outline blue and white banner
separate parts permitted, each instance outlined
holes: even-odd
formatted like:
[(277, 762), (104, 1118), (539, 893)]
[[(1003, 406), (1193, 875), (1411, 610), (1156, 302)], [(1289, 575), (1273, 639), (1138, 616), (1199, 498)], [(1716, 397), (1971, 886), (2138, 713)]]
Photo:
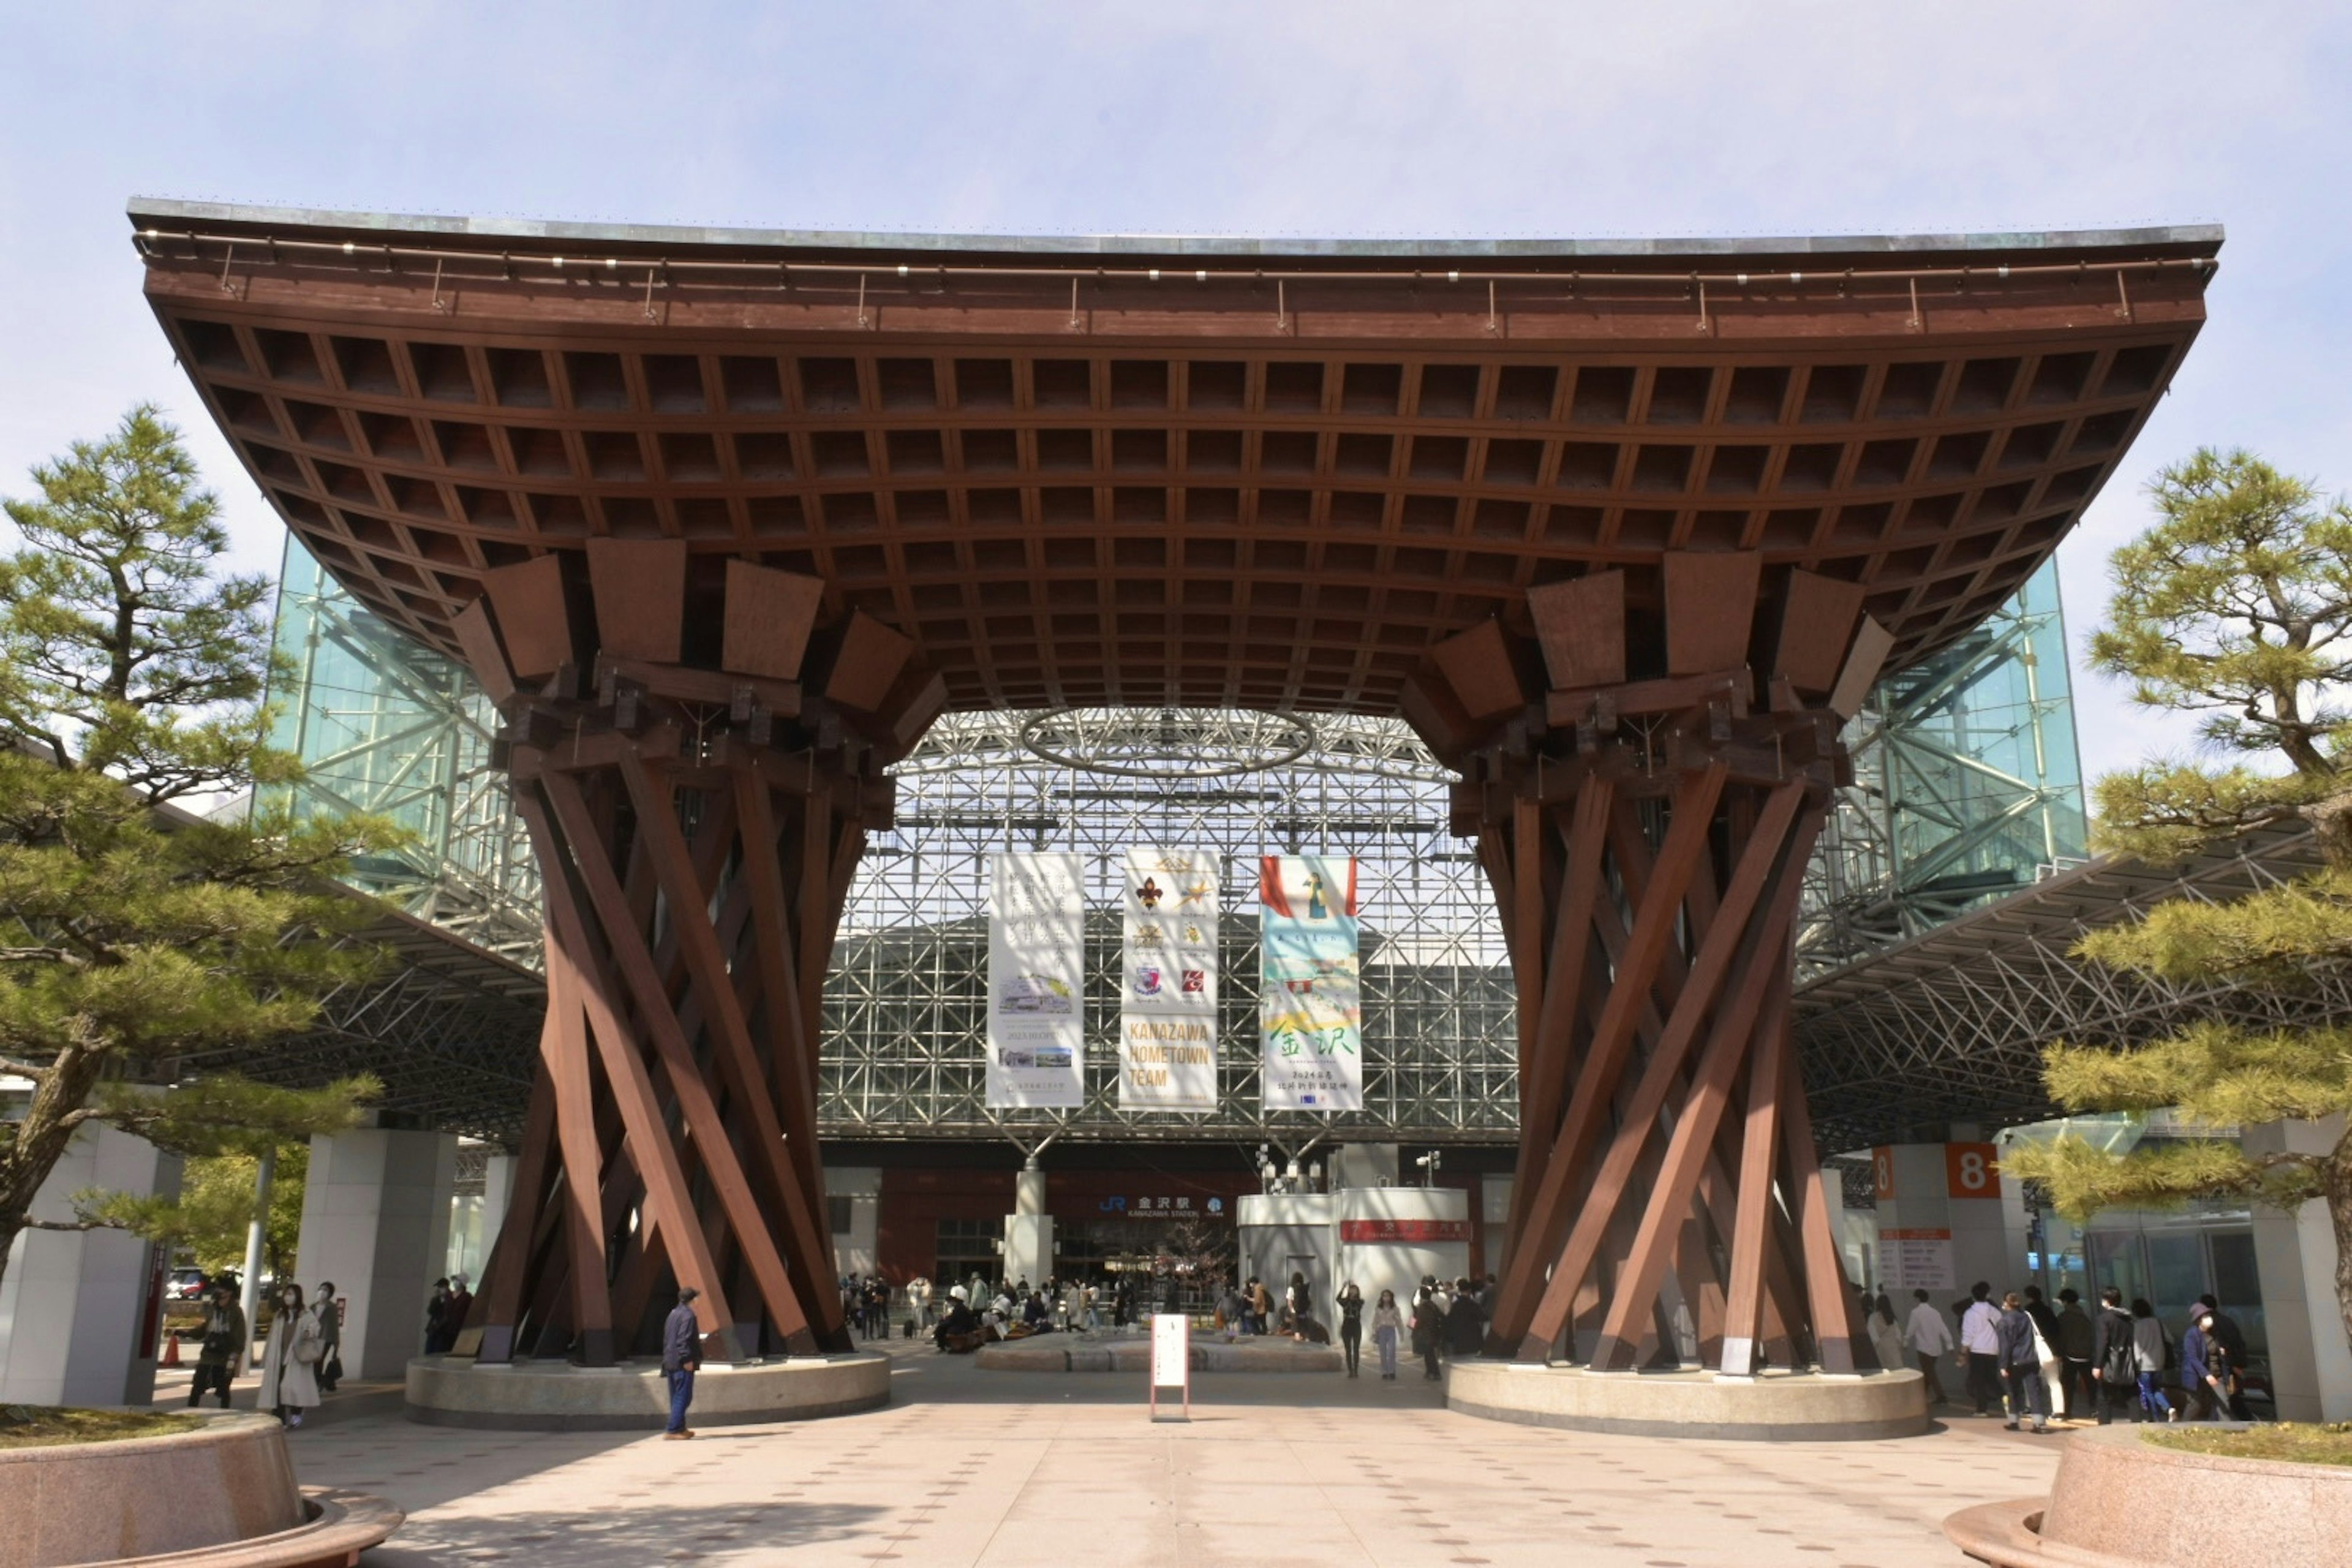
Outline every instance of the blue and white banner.
[(1084, 1103), (1084, 875), (1082, 856), (1066, 853), (998, 853), (992, 857), (992, 892), (989, 919), (986, 1103), (990, 1109), (1078, 1109)]
[(1212, 852), (1129, 849), (1123, 859), (1119, 1108), (1188, 1112), (1213, 1110), (1217, 1104), (1217, 938), (1223, 870), (1222, 858)]
[(1356, 863), (1352, 858), (1265, 857), (1261, 875), (1261, 961), (1262, 1103), (1264, 1110), (1351, 1110), (1363, 1107), (1360, 954), (1356, 901)]

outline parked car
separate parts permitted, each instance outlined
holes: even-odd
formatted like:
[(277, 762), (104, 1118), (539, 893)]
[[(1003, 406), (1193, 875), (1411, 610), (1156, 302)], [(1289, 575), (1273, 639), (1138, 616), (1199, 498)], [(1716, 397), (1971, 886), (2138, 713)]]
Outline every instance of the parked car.
[(173, 1268), (166, 1289), (167, 1299), (188, 1300), (202, 1300), (209, 1286), (209, 1278), (202, 1268), (192, 1266), (183, 1266)]

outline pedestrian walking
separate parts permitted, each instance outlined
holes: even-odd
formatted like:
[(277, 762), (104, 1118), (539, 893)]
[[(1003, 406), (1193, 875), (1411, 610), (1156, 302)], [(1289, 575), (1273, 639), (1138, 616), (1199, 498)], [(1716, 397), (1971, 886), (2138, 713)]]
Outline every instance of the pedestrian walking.
[(1358, 1378), (1364, 1301), (1360, 1289), (1352, 1280), (1342, 1287), (1336, 1300), (1339, 1316), (1339, 1335), (1344, 1354), (1347, 1377)]
[(1402, 1317), (1392, 1290), (1383, 1289), (1373, 1310), (1372, 1328), (1373, 1339), (1380, 1360), (1381, 1379), (1394, 1382), (1397, 1378), (1399, 1342), (1404, 1330)]
[(1904, 1330), (1896, 1322), (1893, 1302), (1885, 1293), (1876, 1296), (1869, 1321), (1868, 1330), (1874, 1350), (1882, 1368), (1890, 1371), (1902, 1369), (1907, 1363)]
[(2019, 1430), (2021, 1418), (2031, 1415), (2034, 1433), (2048, 1430), (2049, 1401), (2043, 1373), (2042, 1342), (2032, 1317), (2025, 1311), (2022, 1299), (2016, 1291), (2005, 1294), (1997, 1324), (2000, 1378), (2003, 1384), (2007, 1429)]
[(316, 1320), (320, 1342), (317, 1378), (321, 1394), (334, 1393), (343, 1372), (340, 1359), (341, 1308), (332, 1281), (322, 1281), (319, 1287), (312, 1310)]
[(667, 1383), (670, 1400), (669, 1419), (665, 1434), (666, 1440), (691, 1439), (696, 1434), (687, 1426), (687, 1416), (693, 1396), (695, 1374), (701, 1363), (700, 1330), (692, 1304), (699, 1292), (690, 1287), (679, 1289), (677, 1303), (665, 1321), (661, 1369)]
[(2145, 1419), (2138, 1407), (2134, 1321), (2123, 1308), (2120, 1289), (2110, 1286), (2102, 1290), (2102, 1308), (2095, 1323), (2092, 1375), (2098, 1391), (2097, 1423), (2110, 1425), (2116, 1409), (2127, 1406), (2135, 1411), (2135, 1420)]
[(320, 1402), (314, 1367), (320, 1356), (317, 1321), (306, 1310), (301, 1287), (288, 1283), (277, 1293), (269, 1332), (267, 1342), (256, 1408), (273, 1411), (285, 1426), (299, 1428), (305, 1412)]
[(1959, 1338), (1961, 1352), (1966, 1360), (1968, 1391), (1975, 1405), (1974, 1414), (1979, 1417), (1990, 1416), (2003, 1401), (1999, 1323), (2001, 1310), (1990, 1301), (1990, 1284), (1980, 1280), (1971, 1287), (1971, 1300), (1960, 1321)]
[(2051, 1342), (2061, 1360), (2062, 1412), (2067, 1420), (2093, 1419), (2100, 1397), (2096, 1382), (2092, 1375), (2096, 1337), (2095, 1326), (2082, 1307), (2079, 1294), (2070, 1288), (2060, 1291), (2056, 1334)]
[(2230, 1369), (2228, 1406), (2231, 1416), (2238, 1421), (2252, 1421), (2252, 1414), (2243, 1393), (2242, 1373), (2249, 1364), (2249, 1349), (2242, 1331), (2233, 1319), (2222, 1312), (2216, 1297), (2209, 1292), (2198, 1298), (2198, 1304), (2211, 1319), (2208, 1335), (2222, 1348)]
[(207, 1390), (216, 1392), (221, 1408), (230, 1408), (230, 1385), (235, 1367), (249, 1343), (246, 1316), (234, 1290), (226, 1283), (213, 1284), (192, 1385), (186, 1404), (195, 1408)]
[(2144, 1298), (2135, 1298), (2131, 1305), (2135, 1368), (2139, 1406), (2146, 1419), (2177, 1420), (2179, 1415), (2163, 1391), (2159, 1382), (2170, 1358), (2170, 1343), (2150, 1303)]
[(2213, 1312), (2200, 1308), (2181, 1341), (2180, 1357), (2184, 1388), (2190, 1402), (2189, 1420), (2230, 1420), (2230, 1407), (2233, 1373), (2225, 1349), (2212, 1333)]
[(1941, 1311), (1933, 1306), (1927, 1289), (1914, 1289), (1915, 1305), (1906, 1320), (1904, 1338), (1922, 1373), (1930, 1406), (1949, 1403), (1941, 1384), (1938, 1363), (1941, 1357), (1953, 1351), (1956, 1341)]
[(1295, 1271), (1285, 1292), (1284, 1308), (1286, 1331), (1296, 1341), (1305, 1342), (1307, 1325), (1313, 1318), (1309, 1288), (1303, 1273)]

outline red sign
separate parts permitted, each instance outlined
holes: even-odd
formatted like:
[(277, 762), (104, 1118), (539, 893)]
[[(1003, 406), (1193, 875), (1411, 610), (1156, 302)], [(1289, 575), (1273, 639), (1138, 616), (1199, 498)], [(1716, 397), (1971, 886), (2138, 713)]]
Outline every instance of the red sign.
[(1948, 1195), (1953, 1198), (1998, 1199), (2002, 1195), (1995, 1145), (1989, 1143), (1947, 1143), (1946, 1148)]
[(1343, 1244), (1416, 1243), (1467, 1242), (1472, 1235), (1469, 1222), (1465, 1220), (1364, 1219), (1342, 1221), (1339, 1237)]

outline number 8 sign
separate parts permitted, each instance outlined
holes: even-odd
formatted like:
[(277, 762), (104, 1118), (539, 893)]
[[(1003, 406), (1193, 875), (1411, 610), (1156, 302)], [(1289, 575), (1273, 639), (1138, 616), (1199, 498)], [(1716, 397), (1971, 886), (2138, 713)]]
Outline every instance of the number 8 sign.
[(1999, 1199), (2002, 1194), (1995, 1145), (1989, 1143), (1955, 1143), (1946, 1144), (1946, 1157), (1948, 1196), (1955, 1199)]

